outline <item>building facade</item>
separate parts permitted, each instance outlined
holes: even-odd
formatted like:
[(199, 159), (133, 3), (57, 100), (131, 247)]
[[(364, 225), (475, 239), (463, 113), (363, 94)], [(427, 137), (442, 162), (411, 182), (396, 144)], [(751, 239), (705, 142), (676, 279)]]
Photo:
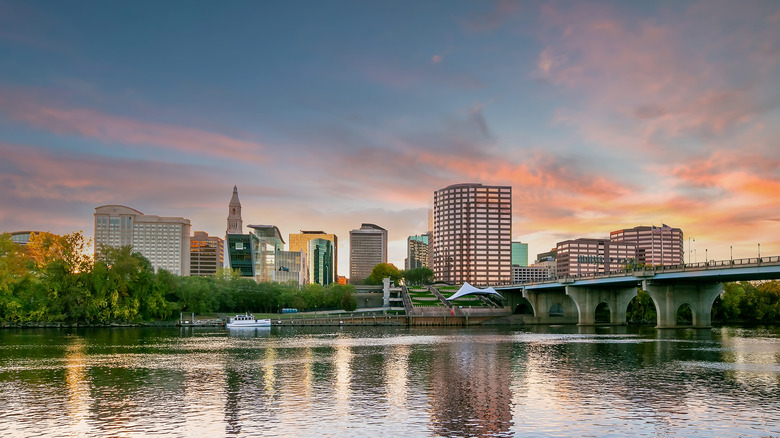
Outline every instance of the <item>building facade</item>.
[(216, 274), (217, 270), (224, 266), (224, 240), (216, 236), (210, 236), (205, 232), (199, 231), (195, 231), (190, 239), (190, 275), (195, 276), (208, 276)]
[(335, 282), (334, 258), (333, 254), (335, 250), (333, 241), (327, 239), (317, 238), (308, 241), (308, 249), (307, 247), (309, 274), (309, 282), (325, 285)]
[(547, 266), (526, 266), (512, 265), (512, 283), (514, 284), (534, 282), (546, 280), (552, 278), (550, 270)]
[(179, 217), (162, 217), (154, 215), (146, 215), (137, 210), (121, 205), (106, 205), (95, 208), (94, 217), (94, 231), (95, 252), (97, 255), (103, 245), (117, 248), (128, 245), (135, 251), (140, 253), (150, 261), (155, 270), (164, 269), (174, 274), (185, 276), (190, 275), (190, 220)]
[(410, 236), (407, 239), (407, 256), (405, 260), (405, 270), (427, 267), (430, 267), (428, 255), (429, 253), (430, 233), (425, 234)]
[(277, 266), (276, 255), (284, 249), (284, 242), (278, 227), (271, 225), (248, 225), (249, 228), (253, 229), (252, 233), (255, 237), (253, 250), (254, 268), (254, 274), (256, 282), (270, 282), (274, 281)]
[(650, 226), (640, 226), (629, 229), (624, 229), (610, 232), (610, 241), (630, 243), (637, 247), (637, 260), (639, 264), (656, 266), (661, 265), (667, 266), (684, 264), (683, 234), (682, 230), (664, 224), (660, 227)]
[(226, 268), (236, 271), (243, 277), (250, 277), (254, 278), (255, 266), (255, 253), (254, 249), (258, 246), (257, 238), (251, 233), (246, 234), (227, 234), (225, 241), (225, 250)]
[(636, 261), (636, 246), (628, 243), (603, 239), (580, 238), (557, 243), (556, 254), (557, 276), (560, 277), (604, 274), (617, 271), (633, 265)]
[(226, 234), (243, 234), (243, 225), (241, 208), (241, 204), (238, 195), (237, 186), (234, 187), (231, 199), (229, 203), (228, 210), (227, 225)]
[[(307, 231), (301, 230), (301, 232), (296, 234), (289, 234), (289, 251), (305, 251), (307, 262), (310, 267), (314, 262), (311, 255), (309, 255), (309, 241), (316, 239), (324, 239), (332, 242), (332, 261), (330, 262), (333, 272), (333, 279), (331, 282), (335, 281), (335, 276), (338, 271), (338, 239), (336, 235), (327, 233), (323, 231)], [(310, 281), (315, 282), (313, 278), (310, 273), (309, 277)]]
[(12, 242), (16, 243), (20, 245), (26, 245), (30, 242), (31, 234), (38, 234), (42, 231), (15, 231), (10, 233)]
[(388, 235), (387, 230), (374, 224), (367, 223), (363, 223), (360, 229), (350, 231), (350, 283), (356, 284), (360, 283), (369, 277), (374, 266), (381, 263), (387, 263), (387, 257)]
[(520, 242), (511, 242), (512, 248), (511, 247), (512, 254), (512, 260), (511, 262), (512, 266), (521, 266), (528, 267), (528, 244)]
[(306, 256), (303, 251), (277, 251), (275, 258), (275, 268), (273, 281), (279, 283), (293, 283), (301, 286), (307, 283), (308, 273), (307, 274)]
[(512, 194), (510, 186), (485, 186), (481, 184), (455, 184), (434, 192), (433, 209), (433, 269), (436, 280), (454, 284), (466, 282), (478, 285), (510, 283), (511, 277)]

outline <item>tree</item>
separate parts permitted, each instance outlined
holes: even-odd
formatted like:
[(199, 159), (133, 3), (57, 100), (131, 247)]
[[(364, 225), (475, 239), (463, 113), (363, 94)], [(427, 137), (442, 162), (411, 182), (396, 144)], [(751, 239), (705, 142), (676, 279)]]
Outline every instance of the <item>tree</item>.
[(398, 282), (402, 277), (402, 273), (393, 264), (387, 263), (381, 263), (373, 267), (371, 274), (366, 280), (366, 284), (373, 285), (381, 285), (384, 278), (390, 277), (391, 281)]
[(341, 299), (341, 306), (343, 310), (351, 312), (357, 310), (357, 300), (351, 292), (348, 289), (343, 295)]
[(428, 285), (433, 283), (434, 279), (434, 274), (432, 269), (425, 267), (420, 267), (402, 271), (402, 274), (406, 285)]
[(24, 319), (23, 302), (21, 298), (22, 292), (29, 289), (35, 280), (30, 269), (31, 259), (24, 247), (14, 242), (9, 233), (1, 233), (0, 238), (0, 321), (10, 321), (19, 322)]

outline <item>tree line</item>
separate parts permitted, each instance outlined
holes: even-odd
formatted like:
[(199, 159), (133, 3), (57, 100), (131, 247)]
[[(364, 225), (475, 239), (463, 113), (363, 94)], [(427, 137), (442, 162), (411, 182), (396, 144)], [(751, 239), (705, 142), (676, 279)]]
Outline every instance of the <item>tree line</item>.
[(296, 284), (258, 283), (229, 270), (221, 270), (211, 277), (181, 277), (162, 270), (155, 271), (147, 259), (127, 246), (119, 248), (104, 247), (94, 257), (88, 254), (89, 243), (79, 231), (70, 234), (34, 233), (27, 245), (15, 244), (8, 233), (0, 234), (0, 321), (13, 323), (36, 322), (58, 322), (96, 324), (163, 320), (178, 316), (180, 312), (193, 312), (197, 314), (220, 312), (251, 312), (274, 313), (283, 308), (296, 308), (300, 310), (338, 309), (353, 310), (357, 307), (354, 286), (334, 284), (327, 286), (311, 284), (300, 287)]

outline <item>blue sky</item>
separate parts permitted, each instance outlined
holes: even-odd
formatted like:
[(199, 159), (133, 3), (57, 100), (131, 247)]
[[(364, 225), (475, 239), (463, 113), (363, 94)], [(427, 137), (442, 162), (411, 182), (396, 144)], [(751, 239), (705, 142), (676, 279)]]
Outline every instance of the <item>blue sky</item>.
[(322, 229), (340, 236), (341, 275), (348, 272), (348, 231), (370, 221), (390, 230), (390, 261), (402, 267), (406, 236), (427, 231), (427, 207), (435, 190), (460, 181), (514, 186), (514, 238), (530, 243), (529, 254), (545, 251), (566, 238), (607, 236), (614, 229), (665, 222), (697, 240), (692, 248), (716, 258), (752, 256), (759, 241), (765, 254), (780, 254), (780, 148), (778, 144), (780, 93), (780, 5), (776, 2), (468, 2), (446, 1), (412, 2), (85, 2), (0, 1), (0, 230), (39, 229), (62, 233), (81, 229), (91, 237), (94, 207), (120, 203), (150, 214), (189, 217), (195, 229), (223, 235), (232, 186), (238, 185), (246, 223), (277, 225), (285, 236), (301, 229)]

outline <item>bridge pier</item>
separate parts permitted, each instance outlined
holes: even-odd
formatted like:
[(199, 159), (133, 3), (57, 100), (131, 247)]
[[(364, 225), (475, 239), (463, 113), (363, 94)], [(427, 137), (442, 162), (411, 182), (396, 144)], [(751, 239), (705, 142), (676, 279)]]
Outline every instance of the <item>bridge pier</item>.
[(621, 325), (626, 323), (626, 312), (628, 304), (637, 294), (637, 287), (609, 288), (599, 288), (587, 286), (576, 286), (566, 285), (565, 294), (572, 298), (578, 309), (578, 325), (596, 325), (595, 314), (597, 306), (601, 303), (606, 303), (610, 311), (610, 319), (609, 324), (614, 325)]
[(693, 328), (711, 328), (711, 312), (714, 301), (723, 291), (723, 283), (677, 284), (658, 283), (645, 281), (642, 288), (649, 293), (655, 304), (657, 313), (657, 328), (677, 328), (676, 318), (678, 309), (684, 304), (688, 304), (691, 308), (693, 319)]

